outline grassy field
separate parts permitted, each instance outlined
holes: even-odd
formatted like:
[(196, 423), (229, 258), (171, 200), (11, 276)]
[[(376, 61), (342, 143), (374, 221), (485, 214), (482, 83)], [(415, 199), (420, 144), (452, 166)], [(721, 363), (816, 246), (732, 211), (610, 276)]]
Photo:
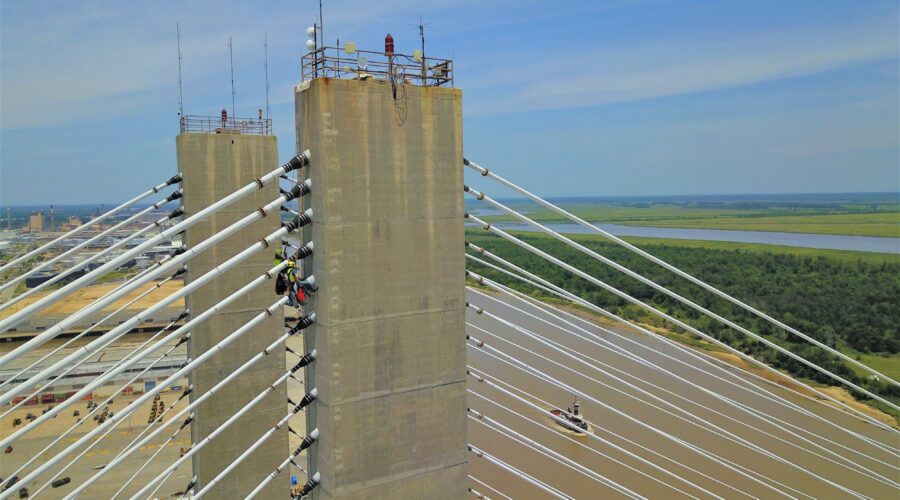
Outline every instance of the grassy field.
[[(748, 243), (656, 238), (626, 237), (625, 240), (642, 248), (647, 248), (657, 245), (661, 245), (690, 248), (704, 248), (739, 251), (754, 253), (776, 253), (812, 257), (823, 257), (850, 262), (860, 261), (873, 264), (890, 263), (900, 263), (900, 254), (895, 254), (810, 248)], [(600, 236), (588, 235), (570, 235), (566, 235), (576, 241), (582, 238), (587, 239), (605, 239)], [(521, 235), (526, 233), (510, 231)]]
[[(868, 236), (900, 238), (900, 211), (895, 205), (883, 205), (870, 208), (869, 212), (864, 212), (858, 207), (819, 209), (813, 208), (781, 209), (760, 207), (735, 209), (719, 208), (704, 208), (670, 204), (653, 204), (643, 207), (597, 203), (574, 203), (562, 205), (565, 209), (586, 220), (626, 225), (702, 229), (718, 229)], [(542, 207), (510, 202), (511, 207), (525, 211), (530, 218), (542, 222), (570, 222), (558, 214)], [(506, 215), (490, 215), (482, 218), (492, 221), (514, 221), (513, 217)]]
[[(640, 221), (649, 221), (681, 219), (695, 219), (700, 220), (720, 217), (755, 216), (761, 213), (757, 210), (735, 209), (718, 209), (685, 207), (677, 205), (657, 204), (644, 208), (619, 205), (582, 203), (584, 204), (564, 204), (563, 208), (586, 220), (616, 223), (628, 223)], [(568, 222), (568, 220), (548, 209), (538, 206), (513, 203), (506, 203), (513, 208), (524, 210), (530, 218), (543, 222)], [(504, 215), (491, 215), (483, 218), (494, 221), (511, 221), (515, 220), (512, 216)]]
[[(900, 354), (892, 355), (865, 354), (845, 351), (844, 353), (856, 359), (867, 366), (895, 380), (900, 379)], [(848, 363), (848, 364), (858, 375), (867, 377), (871, 374), (864, 370)]]

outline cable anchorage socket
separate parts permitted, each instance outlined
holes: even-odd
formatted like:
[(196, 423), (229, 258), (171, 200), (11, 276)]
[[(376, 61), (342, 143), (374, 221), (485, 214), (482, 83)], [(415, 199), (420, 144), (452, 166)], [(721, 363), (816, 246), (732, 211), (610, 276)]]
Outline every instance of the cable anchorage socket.
[(317, 313), (313, 312), (309, 314), (300, 318), (295, 326), (290, 329), (289, 334), (294, 334), (306, 328), (315, 323)]
[(313, 349), (312, 351), (302, 356), (298, 363), (291, 368), (292, 373), (308, 365), (316, 359), (317, 353), (316, 349)]
[(309, 165), (310, 152), (308, 149), (294, 157), (283, 165), (285, 173), (302, 168), (304, 166)]
[(183, 191), (182, 189), (178, 189), (172, 193), (166, 198), (166, 202), (170, 202), (179, 199), (183, 197)]
[(303, 212), (296, 215), (293, 221), (297, 228), (301, 228), (308, 224), (312, 222), (313, 211), (312, 208), (309, 208)]
[(309, 256), (313, 255), (314, 249), (314, 242), (310, 242), (305, 244), (300, 247), (294, 255), (294, 259), (297, 260), (309, 257)]
[(293, 411), (295, 413), (299, 411), (304, 408), (317, 399), (318, 393), (317, 388), (313, 388), (310, 392), (305, 395), (295, 407)]
[(301, 498), (307, 495), (319, 484), (320, 480), (320, 475), (317, 471), (304, 485), (298, 494), (297, 498)]
[(304, 450), (308, 448), (318, 439), (320, 434), (318, 428), (312, 430), (309, 435), (302, 440), (300, 445), (293, 454), (293, 456), (296, 456)]

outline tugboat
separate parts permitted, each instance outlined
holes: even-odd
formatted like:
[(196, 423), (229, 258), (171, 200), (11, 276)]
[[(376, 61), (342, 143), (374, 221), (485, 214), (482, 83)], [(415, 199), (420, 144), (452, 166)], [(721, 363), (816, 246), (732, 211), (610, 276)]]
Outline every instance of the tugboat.
[(574, 399), (573, 406), (564, 410), (557, 408), (550, 410), (551, 414), (566, 421), (573, 425), (571, 426), (565, 425), (556, 420), (553, 421), (559, 426), (569, 431), (580, 435), (590, 431), (589, 425), (582, 417), (580, 410), (580, 404), (576, 396)]

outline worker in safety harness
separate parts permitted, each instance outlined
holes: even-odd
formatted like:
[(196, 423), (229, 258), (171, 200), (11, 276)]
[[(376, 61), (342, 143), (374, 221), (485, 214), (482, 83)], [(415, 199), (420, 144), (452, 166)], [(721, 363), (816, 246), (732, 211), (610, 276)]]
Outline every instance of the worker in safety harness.
[(308, 300), (309, 296), (317, 290), (313, 278), (303, 279), (300, 275), (294, 259), (284, 257), (285, 253), (281, 248), (275, 251), (274, 265), (277, 265), (287, 260), (287, 264), (284, 270), (280, 272), (276, 279), (276, 295), (283, 295), (288, 292), (288, 306), (297, 307), (304, 305)]
[[(276, 276), (275, 287), (275, 291), (276, 295), (283, 295), (288, 289), (287, 279), (285, 270), (284, 269)], [(273, 266), (277, 266), (284, 261), (284, 249), (276, 249), (273, 261)]]

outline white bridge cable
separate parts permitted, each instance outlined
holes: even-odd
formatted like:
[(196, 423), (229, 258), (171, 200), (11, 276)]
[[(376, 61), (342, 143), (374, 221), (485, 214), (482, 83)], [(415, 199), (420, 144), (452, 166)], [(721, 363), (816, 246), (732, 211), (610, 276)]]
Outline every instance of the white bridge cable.
[[(654, 333), (605, 310), (586, 300), (475, 245), (467, 242), (467, 247), (471, 247), (496, 261), (528, 276), (537, 282), (511, 272), (471, 255), (465, 254), (468, 258), (523, 282), (557, 296), (621, 323), (626, 324), (651, 338), (663, 343), (740, 382), (739, 384), (711, 372), (705, 371), (700, 367), (636, 341), (613, 330), (601, 327), (582, 318), (562, 310), (557, 311), (573, 319), (603, 331), (635, 346), (662, 356), (684, 366), (715, 378), (734, 387), (762, 397), (774, 403), (812, 418), (861, 440), (885, 452), (898, 456), (897, 450), (874, 439), (851, 430), (804, 408), (775, 393), (764, 390), (723, 366), (719, 365), (717, 360), (701, 352), (696, 352), (672, 340)], [(832, 411), (839, 411), (839, 409), (825, 403), (821, 400), (804, 394), (789, 386), (778, 386)], [(880, 428), (893, 432), (882, 423), (849, 407), (850, 416), (875, 425)], [(766, 386), (773, 386), (772, 382), (752, 372), (742, 370), (741, 373), (757, 380)], [(530, 297), (524, 297), (544, 308), (548, 306)]]
[(505, 437), (521, 444), (556, 462), (561, 464), (574, 471), (630, 498), (637, 499), (645, 499), (647, 498), (622, 485), (561, 454), (522, 434), (515, 431), (477, 410), (468, 407), (469, 419), (475, 421)]
[(569, 496), (555, 488), (539, 480), (528, 474), (497, 458), (470, 444), (467, 449), (476, 456), (482, 458), (516, 477), (522, 479), (541, 490), (557, 498), (565, 500), (574, 500), (574, 498)]
[[(192, 498), (200, 498), (213, 486), (226, 476), (253, 452), (258, 448), (283, 426), (287, 424), (288, 431), (297, 435), (290, 427), (289, 420), (304, 407), (297, 403), (282, 419), (269, 429), (210, 481), (206, 483), (202, 489), (194, 494)], [(300, 445), (284, 463), (275, 470), (280, 473), (280, 467), (287, 464), (291, 460), (318, 440), (320, 434), (317, 427), (303, 438)], [(291, 370), (291, 374), (312, 362), (317, 357), (317, 352), (314, 348), (310, 353), (301, 356), (288, 348), (288, 351), (299, 357), (299, 362)], [(292, 401), (288, 399), (288, 404), (295, 405)]]
[[(521, 347), (477, 326), (467, 323), (470, 326), (491, 336), (523, 350), (528, 353), (536, 356), (543, 360), (572, 372), (621, 394), (636, 400), (672, 417), (728, 440), (734, 443), (790, 466), (812, 477), (859, 498), (865, 498), (864, 496), (824, 478), (734, 434), (716, 426), (707, 420), (697, 417), (686, 411), (630, 384), (626, 384), (642, 393), (662, 402), (692, 417), (692, 421), (670, 411), (645, 401), (602, 382), (597, 379), (580, 373), (535, 352)], [(797, 490), (718, 455), (712, 454), (715, 458), (725, 463), (756, 475), (786, 489), (791, 490), (803, 496), (809, 496)], [(499, 356), (512, 358), (509, 354), (478, 340), (482, 345), (476, 347), (488, 349)], [(702, 424), (693, 422), (693, 418), (717, 430), (713, 431), (704, 428)]]
[[(268, 387), (259, 393), (203, 439), (191, 447), (186, 454), (174, 461), (167, 469), (151, 480), (130, 498), (133, 500), (139, 498), (158, 481), (185, 461), (190, 458), (210, 442), (227, 429), (269, 394), (275, 391), (276, 387), (292, 376), (292, 372), (288, 371), (281, 375)], [(317, 392), (315, 388), (300, 401), (295, 409), (294, 414), (317, 398)], [(65, 498), (68, 499), (73, 498), (77, 494), (77, 490)], [(112, 467), (112, 463), (106, 467)]]
[[(630, 470), (646, 478), (687, 497), (697, 499), (700, 498), (665, 482), (660, 479), (594, 448), (588, 446), (576, 440), (564, 435), (556, 430), (540, 422), (515, 411), (508, 407), (500, 404), (470, 389), (466, 389), (469, 394), (510, 413), (558, 436), (573, 444)], [(710, 492), (705, 492), (713, 497), (721, 499), (721, 497), (715, 495)], [(654, 468), (659, 467), (651, 463)], [(673, 473), (667, 471), (668, 476)], [(547, 414), (552, 415), (552, 413), (547, 412)], [(601, 442), (606, 441), (601, 438)]]
[(566, 384), (506, 353), (490, 346), (472, 336), (468, 336), (467, 345), (475, 349), (482, 349), (484, 353), (517, 368), (530, 375), (599, 405), (605, 409), (680, 446), (728, 469), (735, 473), (780, 495), (790, 498), (796, 498), (770, 485), (767, 481), (784, 486), (769, 477), (755, 472), (751, 473), (745, 472), (744, 468), (730, 462), (724, 458), (648, 424), (580, 390)]
[(306, 474), (306, 470), (294, 462), (294, 458), (301, 452), (296, 450), (289, 455), (268, 475), (250, 492), (246, 495), (245, 500), (250, 500), (255, 497), (273, 480), (287, 467), (292, 464), (304, 474)]
[[(215, 305), (204, 311), (168, 335), (159, 342), (148, 352), (157, 350), (218, 312), (243, 296), (247, 292), (270, 280), (287, 266), (287, 262), (283, 261), (220, 301)], [(29, 424), (0, 442), (0, 446), (6, 446), (26, 433), (34, 427), (55, 415), (70, 405), (76, 400), (85, 396), (93, 390), (134, 364), (138, 360), (132, 359), (114, 370), (109, 370), (78, 391), (75, 395)], [(217, 274), (227, 269), (223, 263), (192, 282), (170, 296), (180, 297), (182, 293), (188, 293), (196, 288), (195, 284), (202, 283), (203, 278), (211, 274)], [(115, 330), (80, 349), (86, 353), (96, 352), (114, 339), (104, 340), (112, 334)], [(242, 252), (225, 263), (234, 261), (244, 253)], [(248, 250), (263, 244), (264, 240), (251, 246)], [(128, 329), (115, 333), (124, 335)], [(286, 229), (282, 228), (274, 234)]]
[[(840, 463), (774, 434), (718, 411), (631, 374), (536, 333), (513, 324), (501, 318), (496, 319), (528, 336), (534, 335), (541, 338), (540, 342), (551, 342), (558, 348), (567, 350), (570, 355), (580, 356), (603, 366), (635, 381), (641, 382), (690, 404), (698, 406), (735, 423), (761, 433), (770, 438), (813, 455), (821, 459), (842, 467), (847, 468), (895, 488), (900, 488), (900, 484), (885, 477), (867, 468), (862, 465), (783, 427), (781, 420), (705, 388), (668, 370), (646, 362), (633, 354), (613, 344), (582, 329), (586, 333), (600, 340), (599, 342), (553, 323), (477, 290), (473, 288), (467, 287), (471, 291), (485, 298), (511, 308), (519, 313), (533, 318), (559, 330), (645, 366), (653, 369), (703, 392), (759, 420), (764, 424), (768, 424), (847, 463)], [(532, 307), (537, 307), (511, 293), (511, 290), (500, 284), (469, 271), (469, 275), (474, 277), (480, 283), (484, 283), (502, 293), (506, 293)], [(850, 449), (863, 457), (898, 471), (899, 467), (852, 449)], [(588, 365), (594, 369), (609, 376), (606, 372), (594, 366)], [(817, 434), (808, 433), (816, 437), (822, 437)], [(485, 312), (490, 317), (496, 316)]]
[[(183, 398), (188, 396), (193, 393), (193, 384), (189, 384), (188, 386), (176, 400), (171, 403), (151, 422), (144, 426), (140, 433), (131, 440), (120, 452), (116, 454), (114, 458), (118, 458), (121, 454), (144, 436), (150, 431), (153, 425), (163, 422), (167, 416)], [(191, 336), (190, 332), (185, 336)]]
[[(105, 438), (115, 430), (118, 426), (127, 420), (123, 419), (110, 427), (95, 440), (59, 470), (38, 489), (31, 495), (34, 496), (48, 487), (60, 476), (67, 470), (81, 460), (81, 458), (96, 446), (103, 443)], [(185, 391), (171, 404), (170, 408), (178, 404), (181, 400), (189, 395), (190, 391)], [(108, 404), (118, 392), (116, 392), (100, 405), (98, 407)], [(158, 359), (162, 359), (178, 346), (174, 346), (171, 350), (167, 352)], [(156, 420), (162, 419), (160, 415)], [(165, 444), (159, 449), (162, 450)]]
[[(605, 433), (661, 459), (720, 485), (737, 493), (751, 498), (755, 498), (743, 491), (717, 478), (673, 459), (596, 423), (585, 420), (595, 429)], [(593, 433), (584, 433), (590, 438), (602, 444), (620, 452), (686, 485), (712, 497), (721, 499), (722, 497), (673, 472), (618, 445)], [(580, 430), (573, 424), (562, 418), (555, 415), (545, 408), (540, 406), (486, 379), (483, 371), (467, 365), (467, 374), (479, 382), (518, 401), (550, 418), (559, 424), (572, 430)], [(549, 403), (519, 388), (493, 377), (496, 382), (503, 384), (537, 401), (546, 406), (554, 406)], [(507, 362), (498, 357), (486, 352), (487, 355), (505, 363)], [(508, 408), (503, 407), (514, 414), (521, 415)]]
[[(94, 438), (130, 415), (154, 396), (175, 382), (251, 330), (262, 321), (273, 314), (272, 310), (283, 306), (287, 301), (287, 297), (282, 297), (277, 301), (224, 338), (171, 375), (152, 389), (141, 396), (105, 422), (84, 435), (53, 457), (45, 461), (38, 467), (20, 480), (19, 484), (24, 486), (40, 475), (53, 467), (67, 456)], [(117, 463), (127, 455), (123, 453), (83, 484), (74, 493), (80, 492), (90, 484), (101, 477)], [(0, 500), (7, 498), (13, 493), (11, 491), (0, 492)], [(145, 437), (142, 444), (159, 433), (155, 432)], [(185, 409), (190, 409), (199, 398)], [(165, 422), (157, 431), (164, 429)], [(179, 419), (183, 415), (179, 414), (174, 419)]]
[[(157, 499), (156, 493), (163, 487), (168, 480), (176, 471), (174, 470), (162, 479), (154, 490), (148, 495), (148, 499)], [(196, 476), (193, 476), (192, 480), (188, 484), (183, 494), (178, 497), (178, 500), (185, 498), (185, 496), (192, 487), (192, 485), (196, 483)], [(178, 492), (174, 493), (178, 495)]]
[[(116, 395), (120, 394), (124, 389), (130, 385), (166, 357), (173, 351), (187, 340), (187, 334), (182, 341), (174, 345), (136, 375), (122, 385), (101, 403), (96, 405), (84, 416), (66, 430), (57, 436), (47, 445), (40, 451), (36, 453), (9, 476), (16, 476), (74, 431), (112, 401)], [(56, 474), (60, 474), (75, 462), (74, 460)], [(154, 337), (166, 331), (166, 329), (161, 329)], [(139, 348), (148, 343), (152, 338), (140, 346)], [(184, 397), (189, 392), (185, 391)], [(136, 349), (132, 354), (138, 350)]]
[[(109, 271), (118, 267), (161, 242), (208, 218), (208, 216), (234, 203), (245, 196), (262, 189), (287, 171), (294, 170), (308, 164), (309, 152), (305, 151), (280, 167), (228, 195), (132, 249), (113, 259), (96, 269), (0, 321), (0, 333), (14, 326), (32, 314), (69, 295), (83, 286), (92, 282)], [(42, 344), (52, 337), (49, 330), (0, 358), (0, 366), (20, 354)], [(285, 199), (284, 195), (278, 199)]]
[[(35, 397), (59, 380), (67, 376), (73, 371), (90, 360), (90, 358), (96, 351), (80, 357), (80, 359), (70, 359), (68, 363), (59, 363), (59, 369), (63, 372), (54, 371), (53, 376), (48, 376), (46, 382), (39, 386), (1, 415), (0, 418), (3, 418), (16, 409), (25, 404), (33, 397)], [(113, 365), (112, 369), (127, 361), (138, 350), (136, 349), (124, 357)], [(185, 310), (173, 321), (168, 324), (172, 325), (188, 316)], [(90, 330), (90, 328), (79, 334), (69, 340), (77, 339)], [(169, 325), (155, 334), (151, 339), (155, 337), (169, 328)], [(68, 344), (68, 342), (60, 346), (57, 350)], [(144, 342), (140, 347), (147, 344), (149, 340)], [(148, 290), (148, 292), (153, 292), (156, 288)], [(35, 385), (40, 383), (39, 379)], [(45, 358), (50, 356), (48, 354)], [(22, 387), (21, 385), (16, 387)]]
[(161, 229), (163, 225), (183, 215), (183, 210), (179, 208), (166, 215), (107, 247), (84, 260), (59, 273), (52, 278), (0, 305), (0, 311), (1, 311), (53, 285), (79, 270), (104, 257), (133, 240), (144, 235), (148, 232), (157, 228)]
[[(181, 248), (182, 252), (170, 260), (155, 267), (153, 271), (136, 280), (131, 281), (119, 293), (127, 293), (138, 288), (163, 273), (183, 264), (243, 228), (248, 226), (266, 215), (291, 199), (293, 195), (299, 196), (310, 190), (307, 185), (304, 190), (299, 188), (290, 194), (281, 196), (264, 207), (260, 208), (199, 243), (191, 249)], [(59, 322), (6, 355), (3, 359), (11, 359), (50, 340), (61, 333), (66, 328), (78, 322), (119, 299), (115, 296), (107, 296), (93, 302), (76, 313)], [(0, 397), (0, 405), (4, 402), (8, 394)], [(157, 303), (157, 310), (164, 305)]]
[(484, 494), (472, 487), (467, 487), (467, 491), (477, 498), (479, 499), (486, 500), (492, 500), (488, 496)]
[[(810, 361), (742, 326), (641, 275), (625, 267), (562, 235), (502, 204), (491, 199), (480, 192), (465, 186), (465, 191), (496, 208), (505, 212), (524, 222), (532, 225), (556, 239), (637, 280), (691, 308), (708, 316), (748, 336), (805, 365), (870, 397), (890, 406), (896, 410), (900, 410), (900, 406), (894, 404), (888, 400)], [(485, 228), (507, 239), (503, 234), (509, 234), (490, 225), (480, 221)], [(610, 291), (606, 286), (597, 284)]]
[[(597, 346), (623, 356), (635, 362), (683, 382), (749, 414), (765, 423), (770, 424), (832, 455), (873, 474), (879, 474), (865, 468), (856, 462), (795, 434), (799, 432), (815, 437), (865, 458), (900, 472), (899, 467), (817, 434), (717, 393), (699, 385), (655, 364), (649, 363), (638, 356), (579, 326), (574, 324), (534, 303), (538, 301), (496, 282), (469, 272), (477, 281), (511, 297), (582, 332), (591, 338), (585, 337), (580, 334), (509, 304), (473, 289), (472, 291), (512, 309)], [(641, 380), (633, 375), (601, 362), (593, 360), (630, 378)], [(724, 417), (741, 425), (756, 429), (741, 421), (729, 416)], [(581, 353), (562, 344), (558, 344), (563, 348), (582, 356), (587, 357)], [(683, 396), (675, 394), (678, 398), (694, 404), (694, 402)], [(891, 486), (900, 488), (900, 483), (891, 481)], [(795, 431), (784, 429), (782, 425), (790, 427)], [(794, 443), (786, 442), (786, 444), (796, 447)], [(780, 441), (784, 441), (776, 436), (771, 436)], [(879, 475), (884, 480), (890, 480)]]
[[(708, 452), (711, 456), (707, 457), (713, 462), (733, 471), (746, 478), (780, 494), (788, 498), (795, 499), (797, 498), (784, 492), (780, 492), (772, 486), (760, 481), (756, 476), (766, 480), (775, 485), (794, 492), (800, 496), (806, 497), (812, 499), (813, 497), (769, 477), (761, 474), (740, 464), (715, 454)], [(708, 474), (703, 473), (684, 464), (662, 455), (651, 448), (646, 447), (634, 441), (630, 440), (623, 435), (598, 426), (594, 423), (590, 423), (594, 428), (602, 430), (607, 433), (616, 438), (629, 443), (660, 458), (670, 461), (674, 464), (685, 469), (698, 474), (740, 494), (753, 498), (757, 498), (729, 484), (723, 482)], [(525, 371), (521, 366), (508, 361), (509, 356), (502, 352), (498, 355), (484, 350), (483, 354), (503, 363), (520, 370)], [(690, 451), (694, 451), (700, 448), (680, 439), (676, 444), (682, 445)], [(571, 424), (551, 414), (552, 419), (569, 428), (573, 428)], [(573, 390), (575, 394), (596, 403), (597, 400), (580, 392)], [(469, 366), (470, 372), (477, 380), (484, 383), (483, 376), (475, 375), (471, 373), (471, 370), (479, 371), (483, 374), (484, 372)], [(640, 426), (653, 430), (654, 428), (637, 420)], [(695, 484), (693, 486), (707, 493), (707, 491)], [(539, 377), (540, 379), (553, 384), (550, 380)], [(546, 404), (546, 403), (532, 395), (528, 395)], [(466, 346), (474, 348), (477, 346), (468, 344)], [(716, 494), (708, 493), (712, 496), (719, 498)], [(520, 389), (516, 389), (523, 393), (528, 394)], [(659, 434), (655, 430), (654, 434)], [(707, 456), (697, 452), (702, 456)]]
[(893, 385), (900, 386), (900, 382), (896, 381), (841, 352), (817, 340), (732, 296), (655, 256), (588, 222), (499, 176), (488, 169), (464, 158), (463, 163), (470, 168), (525, 196), (542, 206), (563, 216), (617, 244), (647, 259), (755, 315), (823, 349)]
[[(719, 426), (704, 418), (635, 385), (567, 351), (557, 343), (539, 335), (530, 330), (510, 322), (478, 307), (470, 304), (471, 308), (477, 312), (491, 318), (536, 341), (606, 376), (686, 416), (682, 417), (615, 387), (580, 372), (475, 325), (466, 323), (470, 326), (514, 347), (522, 350), (545, 361), (599, 384), (613, 391), (652, 407), (675, 418), (712, 433), (762, 455), (782, 463), (814, 478), (850, 494), (857, 494), (844, 486), (836, 483), (771, 451)], [(708, 406), (691, 400), (659, 386), (617, 369), (588, 356), (584, 356), (589, 360), (621, 373), (672, 396), (683, 400), (716, 415), (725, 418), (782, 443), (793, 447), (836, 465), (876, 480), (895, 488), (900, 486), (865, 468), (861, 471), (807, 449), (780, 437), (740, 421)]]
[[(0, 273), (19, 264), (45, 251), (63, 241), (74, 236), (92, 225), (100, 222), (112, 216), (151, 195), (157, 193), (161, 190), (171, 185), (181, 182), (181, 174), (179, 173), (166, 181), (157, 185), (95, 218), (91, 220), (91, 224), (83, 224), (71, 230), (59, 237), (26, 254), (15, 259), (0, 267)], [(4, 331), (1, 327), (0, 331)]]
[[(0, 404), (4, 404), (22, 390), (55, 373), (60, 367), (85, 354), (98, 350), (123, 335), (150, 315), (162, 309), (170, 303), (182, 297), (219, 276), (242, 261), (258, 252), (297, 228), (293, 222), (284, 225), (279, 229), (211, 270), (127, 321), (87, 346), (77, 351), (4, 394), (0, 396)], [(163, 272), (180, 265), (233, 233), (257, 220), (286, 201), (289, 196), (285, 195), (227, 227), (161, 266), (158, 271)], [(69, 325), (78, 322), (81, 318), (105, 307), (116, 300), (116, 297), (108, 297), (94, 302), (77, 313), (58, 323), (41, 334), (57, 335)], [(135, 289), (151, 279), (150, 274), (126, 286), (123, 292)], [(311, 242), (307, 251), (312, 252)]]
[[(63, 378), (86, 362), (90, 361), (90, 356), (86, 356), (66, 367), (59, 375), (52, 378), (43, 385), (38, 388), (0, 415), (0, 419), (4, 418), (23, 405), (29, 400), (36, 397), (58, 380)], [(141, 359), (146, 355), (145, 353), (137, 354), (141, 349), (160, 335), (171, 328), (174, 324), (188, 316), (187, 311), (183, 311), (173, 320), (142, 343), (113, 364), (110, 369), (114, 369), (126, 362), (133, 357)]]
[[(630, 322), (562, 288), (474, 244), (467, 242), (466, 246), (476, 249), (480, 253), (528, 277), (526, 278), (466, 253), (466, 257), (481, 264), (565, 299), (615, 321), (626, 324), (653, 339), (663, 343), (740, 382), (739, 384), (702, 369), (683, 360), (635, 341), (613, 330), (599, 327), (603, 331), (640, 348), (653, 352), (692, 369), (711, 376), (742, 390), (750, 392), (778, 404), (815, 419), (864, 441), (888, 453), (897, 454), (897, 450), (883, 444), (867, 436), (852, 431), (798, 405), (773, 392), (766, 391), (730, 370), (718, 364), (717, 360), (699, 352), (694, 351), (676, 342)], [(811, 389), (814, 393), (843, 407), (853, 416), (892, 433), (896, 430), (824, 393)], [(838, 409), (800, 392), (790, 386), (779, 386), (801, 397), (834, 411)], [(772, 382), (752, 372), (743, 370), (740, 372), (768, 386), (772, 386)], [(577, 316), (560, 311), (579, 321), (585, 322), (593, 327), (598, 327)], [(781, 372), (769, 370), (778, 375), (785, 377)], [(763, 367), (768, 369), (768, 364)]]
[[(204, 496), (211, 488), (217, 484), (229, 474), (253, 452), (261, 446), (296, 414), (303, 408), (298, 405), (293, 408), (278, 422), (261, 436), (212, 479), (205, 483), (203, 487), (191, 497), (197, 499)], [(319, 431), (317, 427), (306, 437), (302, 441), (294, 454), (299, 454), (317, 440), (319, 436)]]
[[(195, 416), (192, 412), (183, 422), (158, 448), (151, 456), (147, 458), (144, 462), (114, 494), (110, 498), (110, 500), (114, 500), (155, 460), (158, 455), (162, 453), (165, 449), (181, 432), (185, 428), (193, 422)], [(164, 478), (159, 484), (164, 484), (165, 480)]]
[[(225, 377), (205, 392), (193, 399), (191, 403), (174, 415), (168, 422), (164, 422), (155, 430), (137, 442), (133, 442), (129, 447), (121, 452), (102, 469), (75, 490), (71, 495), (77, 495), (147, 443), (153, 440), (174, 422), (178, 422), (183, 417), (243, 374), (259, 361), (269, 355), (269, 352), (286, 342), (288, 338), (305, 328), (315, 321), (315, 312), (303, 318), (294, 327), (264, 349), (233, 370)], [(228, 336), (210, 350), (198, 356), (198, 361), (202, 357), (208, 357), (205, 353), (218, 350), (222, 342), (231, 342), (251, 329), (268, 315), (268, 311), (284, 305), (287, 300), (286, 296), (282, 298), (261, 314), (255, 317), (251, 321)], [(161, 388), (173, 383), (178, 377), (174, 375), (157, 386)], [(187, 366), (181, 370), (185, 374), (199, 364), (192, 361), (195, 366)]]
[[(94, 330), (119, 313), (156, 290), (162, 287), (168, 282), (184, 272), (183, 268), (178, 270), (175, 274), (169, 276), (153, 285), (110, 313), (76, 335), (68, 339), (62, 344), (39, 358), (4, 381), (0, 382), (0, 390), (8, 384), (19, 379), (25, 373), (54, 355), (58, 352)], [(123, 288), (125, 284), (123, 284), (103, 296), (115, 294)], [(129, 279), (137, 279), (150, 269), (145, 270)]]
[[(513, 500), (512, 497), (508, 496), (498, 489), (471, 475), (471, 474), (467, 477), (474, 482), (480, 485), (497, 494), (503, 498), (507, 500)], [(469, 490), (472, 491), (472, 489)]]
[[(135, 221), (140, 219), (145, 215), (172, 201), (176, 200), (182, 197), (183, 191), (180, 189), (175, 191), (166, 197), (124, 220), (67, 250), (59, 255), (48, 260), (42, 262), (33, 268), (0, 285), (0, 291), (1, 291), (22, 281), (43, 269), (53, 265), (76, 252), (89, 245), (100, 240), (110, 234)], [(142, 229), (148, 230), (154, 227), (160, 227), (155, 222)], [(0, 306), (0, 311), (8, 306), (9, 302)], [(107, 252), (111, 249), (107, 248), (102, 253)], [(84, 264), (76, 264), (75, 268)]]
[[(763, 362), (703, 332), (689, 324), (661, 311), (655, 307), (637, 299), (626, 293), (535, 247), (489, 224), (474, 216), (467, 213), (467, 217), (472, 219), (481, 224), (484, 229), (492, 231), (499, 236), (592, 283), (637, 306), (715, 344), (768, 371), (797, 383), (826, 398), (838, 402), (835, 398), (828, 396), (821, 392), (797, 379), (783, 373)], [(892, 407), (897, 406), (882, 397), (873, 394), (874, 398), (885, 402)], [(845, 407), (852, 408), (844, 403), (838, 403)], [(880, 426), (889, 428), (883, 424), (879, 423)], [(861, 414), (858, 410), (850, 410)], [(834, 376), (842, 380), (838, 375)], [(877, 421), (869, 417), (870, 420)]]

